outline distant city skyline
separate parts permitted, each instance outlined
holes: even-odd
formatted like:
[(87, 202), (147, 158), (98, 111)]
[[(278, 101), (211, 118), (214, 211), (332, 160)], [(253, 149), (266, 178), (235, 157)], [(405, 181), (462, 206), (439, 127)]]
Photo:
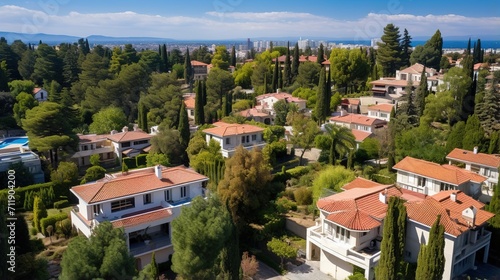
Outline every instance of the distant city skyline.
[(406, 27), (412, 37), (429, 37), (439, 28), (444, 38), (456, 36), (500, 36), (500, 1), (494, 0), (474, 1), (432, 1), (392, 0), (379, 2), (366, 0), (353, 2), (307, 1), (288, 1), (285, 6), (282, 2), (256, 0), (252, 1), (234, 0), (193, 1), (175, 3), (157, 0), (145, 1), (118, 1), (114, 0), (102, 1), (93, 0), (79, 1), (60, 0), (44, 1), (24, 1), (0, 0), (0, 31), (24, 33), (41, 33), (80, 36), (100, 35), (120, 37), (148, 37), (169, 38), (181, 40), (219, 40), (239, 38), (287, 37), (308, 38), (346, 38), (356, 40), (367, 40), (380, 37), (386, 24), (392, 23), (399, 27), (401, 34)]

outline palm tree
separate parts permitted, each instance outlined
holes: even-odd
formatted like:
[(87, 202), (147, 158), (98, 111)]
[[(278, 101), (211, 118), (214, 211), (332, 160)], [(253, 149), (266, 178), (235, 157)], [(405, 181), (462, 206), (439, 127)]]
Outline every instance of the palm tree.
[(330, 145), (329, 164), (335, 164), (336, 160), (336, 154), (340, 155), (344, 155), (348, 152), (355, 147), (355, 138), (349, 128), (332, 124), (327, 124), (324, 126), (328, 137), (331, 141)]

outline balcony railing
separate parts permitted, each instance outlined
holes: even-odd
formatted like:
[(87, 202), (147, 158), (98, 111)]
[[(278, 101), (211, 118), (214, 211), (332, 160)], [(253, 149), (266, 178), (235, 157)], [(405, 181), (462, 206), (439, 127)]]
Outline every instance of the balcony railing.
[(130, 244), (130, 250), (131, 254), (135, 256), (144, 254), (145, 253), (163, 248), (165, 247), (172, 246), (172, 243), (170, 238), (167, 234), (157, 232), (159, 233), (152, 233), (151, 235), (151, 239), (147, 245), (144, 241), (139, 241), (129, 240)]

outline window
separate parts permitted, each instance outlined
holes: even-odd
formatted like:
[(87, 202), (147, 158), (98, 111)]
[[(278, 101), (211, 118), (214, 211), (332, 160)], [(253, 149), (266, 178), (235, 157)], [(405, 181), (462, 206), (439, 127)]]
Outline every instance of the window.
[(442, 191), (455, 190), (456, 188), (456, 187), (446, 183), (441, 182), (440, 185), (440, 191)]
[(129, 147), (130, 147), (130, 142), (123, 142), (121, 145), (122, 148)]
[(96, 215), (100, 214), (101, 211), (100, 204), (95, 204), (97, 205), (93, 205), (93, 211), (94, 215)]
[(257, 135), (253, 134), (255, 135), (252, 135), (252, 141), (256, 141), (257, 139)]
[(190, 109), (192, 110), (188, 110), (190, 111), (190, 115), (193, 116), (194, 114), (194, 110)]
[(185, 198), (187, 195), (187, 188), (188, 188), (187, 186), (183, 186), (182, 188), (181, 186), (181, 198)]
[(241, 143), (245, 143), (245, 136), (242, 136), (241, 139)]
[(166, 190), (164, 193), (164, 197), (165, 201), (169, 202), (172, 201), (172, 197), (171, 190)]
[(250, 137), (248, 134), (246, 137), (246, 142), (250, 142)]
[(136, 145), (146, 144), (150, 141), (148, 140), (141, 140), (139, 141), (134, 141), (133, 144)]
[(385, 118), (389, 117), (388, 116), (388, 114), (384, 113), (380, 113), (380, 117)]
[(152, 197), (151, 193), (147, 194), (144, 194), (143, 197), (143, 202), (144, 204), (148, 204), (152, 203)]
[(124, 210), (132, 208), (136, 207), (135, 206), (135, 202), (134, 198), (130, 198), (126, 199), (115, 201), (111, 203), (111, 212), (115, 212)]
[(425, 185), (426, 187), (426, 178), (420, 177), (418, 177), (418, 184), (417, 182), (418, 186), (424, 187)]
[(226, 138), (226, 139), (225, 143), (228, 144), (230, 144), (230, 138)]

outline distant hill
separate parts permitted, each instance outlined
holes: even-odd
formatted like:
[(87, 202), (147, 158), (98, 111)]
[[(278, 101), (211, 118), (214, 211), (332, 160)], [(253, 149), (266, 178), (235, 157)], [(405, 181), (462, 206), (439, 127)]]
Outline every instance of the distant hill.
[[(50, 44), (71, 43), (77, 42), (81, 37), (65, 35), (43, 34), (45, 33), (30, 34), (10, 32), (4, 32), (0, 31), (0, 37), (4, 37), (10, 44), (15, 40), (21, 40), (26, 43), (38, 44), (40, 40), (44, 43)], [(111, 43), (124, 43), (147, 42), (155, 43), (164, 42), (174, 42), (174, 39), (166, 38), (144, 37), (116, 37), (96, 35), (93, 35), (86, 37), (91, 44), (96, 43), (100, 44)]]

